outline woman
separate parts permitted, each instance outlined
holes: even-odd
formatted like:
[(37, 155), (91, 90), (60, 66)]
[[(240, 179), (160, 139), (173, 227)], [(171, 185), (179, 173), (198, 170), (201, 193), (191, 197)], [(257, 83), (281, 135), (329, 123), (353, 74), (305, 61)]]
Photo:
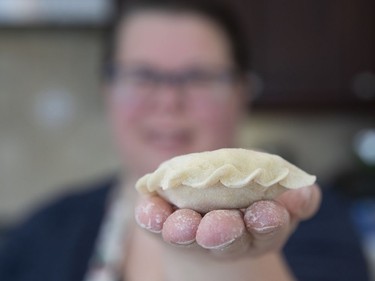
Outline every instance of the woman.
[[(123, 20), (119, 27), (114, 60), (115, 69), (113, 82), (109, 90), (109, 110), (118, 146), (122, 151), (123, 160), (127, 172), (125, 185), (127, 189), (133, 189), (135, 180), (144, 174), (153, 170), (163, 161), (180, 154), (234, 146), (234, 131), (243, 112), (244, 106), (246, 74), (234, 57), (233, 50), (227, 34), (211, 19), (193, 12), (173, 10), (168, 11), (155, 9), (134, 12)], [(175, 262), (170, 270), (175, 271), (180, 266), (183, 273), (188, 267), (190, 261), (194, 262), (190, 265), (204, 281), (215, 273), (215, 280), (227, 280), (226, 273), (232, 265), (241, 279), (249, 274), (267, 280), (272, 280), (271, 276), (280, 280), (291, 279), (279, 255), (264, 256), (262, 263), (252, 257), (255, 253), (260, 255), (270, 249), (280, 249), (293, 226), (299, 219), (308, 217), (317, 209), (319, 198), (318, 188), (307, 188), (285, 198), (282, 205), (267, 201), (267, 213), (253, 220), (254, 236), (260, 238), (241, 237), (249, 234), (244, 230), (237, 231), (244, 234), (237, 238), (238, 233), (230, 233), (235, 225), (243, 225), (243, 219), (236, 211), (228, 211), (226, 216), (227, 222), (223, 225), (224, 241), (218, 240), (209, 233), (200, 246), (220, 255), (244, 255), (243, 250), (249, 244), (253, 244), (247, 252), (250, 257), (223, 267), (221, 263), (208, 264), (212, 257), (201, 255), (195, 250), (173, 252), (170, 262)], [(132, 279), (147, 280), (164, 280), (163, 272), (157, 269), (164, 267), (160, 258), (168, 248), (164, 249), (155, 238), (151, 240), (144, 232), (137, 229), (131, 242), (140, 247), (130, 250), (136, 254), (128, 257), (129, 268), (125, 270)], [(159, 233), (165, 218), (157, 223), (155, 219), (147, 217), (141, 210), (146, 209), (139, 207), (137, 214), (138, 221), (153, 221), (147, 230)], [(152, 198), (154, 205), (152, 217), (171, 211), (166, 203), (159, 198)], [(147, 256), (154, 254), (147, 249), (151, 246), (155, 251), (155, 272), (149, 267), (146, 272), (141, 261)], [(190, 274), (181, 274), (190, 280), (198, 280)], [(211, 221), (205, 223), (215, 223), (215, 212)], [(163, 232), (170, 232), (173, 238), (173, 228)], [(198, 271), (198, 264), (204, 265), (202, 269)], [(304, 196), (302, 205), (297, 201)], [(230, 280), (236, 280), (232, 272)], [(235, 237), (235, 241), (227, 245)]]
[[(144, 174), (153, 170), (163, 161), (177, 155), (235, 146), (235, 133), (237, 125), (244, 114), (248, 66), (245, 46), (227, 10), (199, 3), (154, 1), (155, 3), (139, 2), (122, 14), (115, 30), (113, 54), (111, 58), (106, 87), (109, 118), (125, 171), (122, 179), (113, 186), (109, 195), (102, 190), (88, 200), (88, 195), (67, 199), (42, 212), (27, 226), (41, 225), (34, 233), (46, 228), (47, 221), (61, 220), (35, 248), (51, 265), (28, 261), (15, 255), (8, 262), (6, 280), (99, 280), (180, 280), (293, 280), (294, 276), (284, 259), (282, 248), (299, 223), (315, 214), (320, 204), (320, 192), (317, 185), (286, 192), (274, 201), (261, 201), (249, 206), (245, 213), (240, 210), (212, 211), (203, 218), (193, 210), (185, 210), (183, 214), (186, 229), (194, 229), (186, 226), (190, 222), (204, 230), (196, 240), (193, 232), (181, 238), (175, 224), (164, 224), (167, 218), (175, 216), (176, 212), (169, 203), (158, 197), (140, 198), (134, 191), (135, 181)], [(80, 216), (73, 228), (71, 217)], [(36, 235), (30, 235), (26, 240), (35, 242)], [(87, 205), (87, 211), (78, 210), (83, 203)], [(52, 262), (60, 252), (64, 257)], [(109, 205), (105, 205), (103, 196), (109, 198)], [(212, 231), (211, 225), (215, 225), (216, 231)], [(18, 278), (10, 279), (11, 273)], [(139, 226), (134, 223), (134, 215)], [(88, 204), (89, 200), (97, 202)]]

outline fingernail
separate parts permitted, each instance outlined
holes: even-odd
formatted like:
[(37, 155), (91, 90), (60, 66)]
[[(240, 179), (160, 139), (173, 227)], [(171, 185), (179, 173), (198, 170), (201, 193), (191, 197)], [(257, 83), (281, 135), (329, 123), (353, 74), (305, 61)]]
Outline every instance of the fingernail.
[(311, 186), (306, 186), (308, 187), (302, 187), (300, 190), (301, 194), (303, 198), (304, 199), (308, 202), (311, 198), (312, 194), (312, 190)]
[(162, 208), (151, 201), (148, 201), (136, 207), (135, 214), (135, 219), (138, 225), (143, 228), (151, 232), (156, 233), (161, 233), (163, 226), (164, 222), (169, 215), (171, 211), (166, 208)]
[(211, 246), (205, 245), (200, 245), (206, 249), (211, 250), (220, 250), (224, 249), (233, 243), (236, 239), (231, 239), (233, 240), (226, 241), (226, 242), (219, 245), (209, 245)]
[(270, 233), (281, 226), (280, 216), (277, 212), (275, 203), (270, 201), (260, 201), (255, 203), (250, 207), (248, 209), (245, 214), (245, 222), (246, 226), (249, 231), (255, 231), (259, 233), (264, 234)]
[(300, 202), (298, 210), (296, 212), (298, 215), (303, 216), (308, 208), (310, 204), (310, 202), (312, 198), (312, 190), (311, 186), (306, 186), (308, 187), (303, 187), (299, 190), (300, 194)]
[(197, 229), (201, 219), (201, 215), (192, 210), (188, 209), (179, 209), (169, 216), (164, 223), (162, 233), (163, 239), (168, 242), (172, 244), (185, 246), (193, 243), (195, 240)]
[(171, 242), (169, 243), (177, 245), (182, 246), (187, 246), (192, 244), (196, 241), (195, 240), (194, 238), (193, 240), (181, 242), (181, 241), (175, 242)]
[(196, 238), (197, 243), (204, 248), (209, 249), (224, 249), (230, 245), (245, 233), (245, 228), (243, 220), (242, 213), (236, 210), (216, 210), (206, 214), (203, 218), (198, 228)]
[(266, 226), (262, 227), (253, 227), (254, 230), (259, 233), (263, 234), (267, 234), (273, 232), (276, 228), (277, 230), (278, 226)]
[(138, 225), (142, 228), (154, 233), (161, 233), (162, 229), (162, 224), (161, 226), (160, 222), (158, 223), (159, 220), (152, 220), (151, 217), (146, 217), (144, 213), (140, 210), (136, 210), (135, 215), (135, 219)]

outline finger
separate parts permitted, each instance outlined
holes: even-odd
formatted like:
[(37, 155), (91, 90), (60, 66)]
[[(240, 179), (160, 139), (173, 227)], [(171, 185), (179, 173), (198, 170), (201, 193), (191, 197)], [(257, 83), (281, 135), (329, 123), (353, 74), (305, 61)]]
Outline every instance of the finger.
[(221, 256), (228, 256), (234, 254), (238, 255), (247, 251), (250, 244), (250, 238), (246, 230), (243, 219), (243, 214), (238, 210), (216, 210), (208, 213), (203, 217), (198, 227), (196, 238), (196, 242), (202, 247), (209, 250), (214, 254)]
[(163, 225), (167, 218), (172, 214), (173, 210), (172, 206), (164, 200), (156, 195), (152, 197), (148, 197), (142, 198), (138, 205), (135, 209), (135, 219), (139, 226), (147, 230), (155, 233), (159, 233), (162, 231)]
[(293, 190), (289, 190), (280, 195), (276, 200), (286, 208), (291, 215), (293, 220), (296, 221), (307, 219), (314, 215), (317, 211), (320, 205), (321, 199), (321, 193), (320, 189), (316, 184), (311, 186), (304, 187), (297, 189)]
[(273, 201), (266, 200), (256, 202), (246, 209), (244, 216), (244, 220), (247, 230), (251, 235), (253, 239), (251, 245), (252, 249), (251, 253), (254, 255), (262, 254), (271, 250), (279, 250), (284, 244), (290, 232), (290, 218), (286, 209), (278, 203)]
[(195, 242), (196, 233), (200, 222), (201, 222), (202, 216), (198, 213), (190, 209), (178, 209), (165, 220), (162, 231), (162, 234), (164, 241), (174, 244), (181, 245), (189, 245)]

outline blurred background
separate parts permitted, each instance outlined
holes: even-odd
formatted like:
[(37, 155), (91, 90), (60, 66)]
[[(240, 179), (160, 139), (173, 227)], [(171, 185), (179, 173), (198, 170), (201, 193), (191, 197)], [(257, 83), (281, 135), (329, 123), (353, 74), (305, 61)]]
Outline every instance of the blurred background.
[[(232, 2), (239, 10), (251, 40), (254, 71), (252, 75), (252, 104), (239, 136), (240, 146), (261, 148), (281, 155), (318, 177), (320, 184), (325, 188), (336, 188), (353, 202), (353, 220), (357, 224), (367, 256), (375, 264), (375, 11), (375, 2), (371, 0), (343, 1), (339, 0), (277, 1), (236, 0)], [(69, 185), (105, 176), (117, 171), (119, 161), (113, 148), (106, 120), (100, 73), (102, 65), (105, 32), (110, 18), (119, 3), (114, 0), (0, 0), (0, 227), (5, 234), (7, 228), (22, 219), (39, 204), (70, 190)]]

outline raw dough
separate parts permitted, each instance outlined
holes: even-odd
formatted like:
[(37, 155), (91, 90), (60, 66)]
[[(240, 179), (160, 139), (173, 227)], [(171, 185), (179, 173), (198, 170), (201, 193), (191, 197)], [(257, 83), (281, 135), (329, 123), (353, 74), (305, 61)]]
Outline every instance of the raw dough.
[(216, 209), (232, 209), (245, 208), (255, 201), (274, 198), (288, 189), (294, 189), (311, 185), (315, 182), (316, 177), (308, 174), (280, 157), (276, 155), (251, 150), (231, 148), (199, 153), (194, 153), (175, 157), (162, 163), (155, 171), (140, 178), (136, 184), (136, 189), (141, 193), (157, 193), (162, 197), (179, 208), (188, 208), (203, 213)]

